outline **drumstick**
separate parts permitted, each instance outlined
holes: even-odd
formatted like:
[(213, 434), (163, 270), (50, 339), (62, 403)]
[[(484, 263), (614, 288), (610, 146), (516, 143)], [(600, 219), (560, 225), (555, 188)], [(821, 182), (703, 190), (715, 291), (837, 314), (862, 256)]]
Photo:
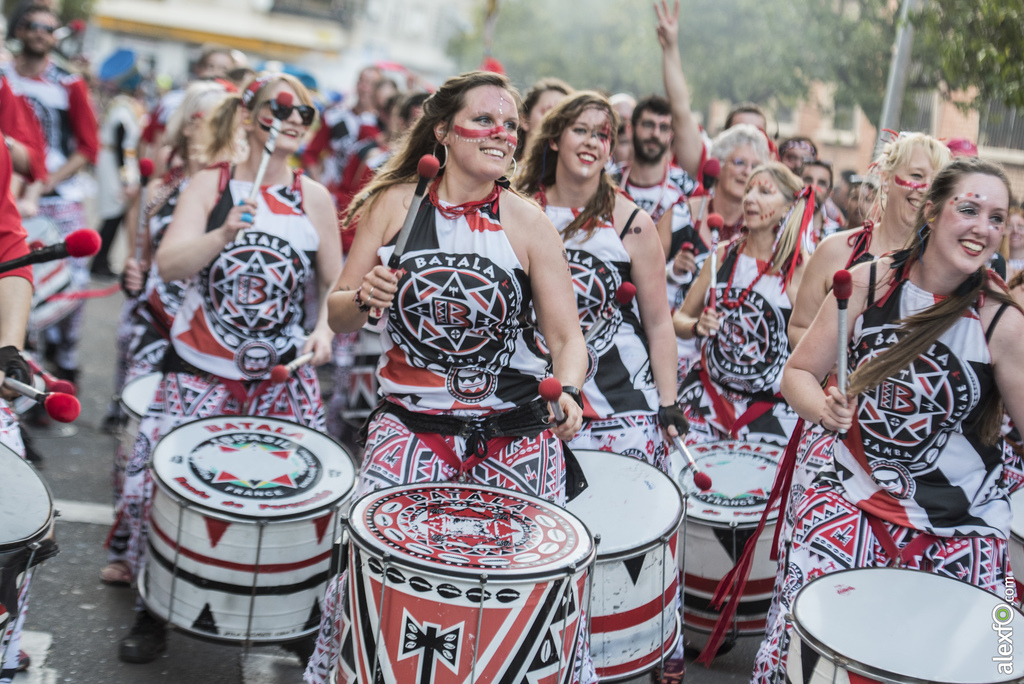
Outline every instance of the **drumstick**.
[(712, 213), (707, 220), (707, 224), (711, 234), (712, 243), (710, 253), (710, 274), (709, 305), (712, 309), (716, 309), (717, 283), (717, 252), (719, 237), (719, 232), (724, 225), (724, 221), (720, 214)]
[[(135, 262), (141, 269), (141, 263), (143, 252), (143, 242), (146, 231), (146, 187), (154, 170), (154, 162), (148, 158), (142, 158), (138, 163), (140, 179), (139, 198), (139, 211), (135, 241)], [(126, 288), (125, 292), (130, 297), (137, 297), (142, 294), (142, 290), (130, 290)]]
[[(437, 176), (440, 166), (438, 159), (433, 154), (426, 154), (421, 157), (417, 165), (418, 180), (411, 203), (397, 238), (395, 248), (389, 260), (389, 266), (394, 273), (400, 269), (400, 257), (404, 253), (411, 231), (412, 226), (426, 193), (428, 183)], [(368, 322), (374, 326), (383, 314), (383, 310), (375, 306), (370, 313)]]
[(712, 481), (710, 477), (698, 468), (694, 459), (682, 439), (678, 436), (672, 437), (674, 445), (679, 452), (685, 456), (694, 472), (694, 484), (702, 491), (708, 491), (712, 486)]
[(697, 222), (696, 224), (698, 228), (705, 219), (709, 200), (713, 195), (714, 186), (717, 182), (721, 167), (720, 161), (713, 157), (706, 160), (701, 170), (702, 178), (705, 192), (701, 197), (701, 203), (698, 210)]
[(56, 392), (42, 392), (30, 386), (11, 378), (4, 378), (3, 385), (37, 402), (42, 402), (47, 414), (56, 421), (68, 423), (74, 421), (78, 416), (81, 409), (80, 402), (73, 396), (69, 394)]
[(73, 395), (77, 395), (77, 389), (75, 385), (67, 380), (59, 379), (46, 372), (31, 356), (24, 356), (25, 360), (31, 369), (33, 374), (41, 376), (44, 382), (46, 389), (51, 392)]
[[(848, 304), (852, 291), (852, 277), (849, 271), (844, 269), (836, 272), (833, 281), (833, 292), (837, 300), (838, 310), (837, 370), (836, 374), (839, 391), (845, 395), (847, 387), (847, 356), (848, 316)], [(847, 433), (839, 432), (839, 439), (845, 439)]]
[[(291, 93), (281, 91), (275, 99), (276, 108), (271, 106), (272, 120), (268, 137), (264, 148), (259, 166), (248, 199), (252, 202), (256, 202), (260, 192), (260, 188), (270, 160), (276, 147), (276, 142), (282, 127), (282, 121), (278, 116), (279, 109), (291, 109), (294, 99)], [(254, 217), (246, 211), (242, 216), (242, 220), (251, 224)], [(240, 241), (244, 236), (244, 229), (237, 232), (236, 241)]]
[(539, 383), (539, 393), (543, 400), (548, 402), (553, 412), (557, 424), (563, 423), (567, 418), (558, 401), (562, 393), (562, 386), (559, 380), (554, 377), (549, 377)]
[(273, 384), (280, 384), (286, 382), (292, 372), (302, 365), (310, 362), (314, 355), (313, 351), (302, 354), (287, 364), (283, 365), (276, 365), (272, 370), (270, 374), (270, 379)]
[[(636, 294), (636, 289), (635, 285), (629, 282), (625, 282), (617, 288), (615, 295), (615, 300), (612, 306), (612, 314), (617, 309), (628, 306), (633, 300)], [(589, 343), (593, 339), (605, 328), (611, 319), (611, 315), (602, 318), (590, 328), (584, 336), (585, 343)]]

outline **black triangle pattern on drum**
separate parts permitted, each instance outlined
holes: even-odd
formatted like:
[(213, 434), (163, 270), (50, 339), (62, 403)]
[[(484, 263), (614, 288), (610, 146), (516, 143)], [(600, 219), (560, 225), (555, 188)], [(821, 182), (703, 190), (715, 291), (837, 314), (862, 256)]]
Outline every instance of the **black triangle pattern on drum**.
[(315, 599), (311, 609), (309, 617), (303, 628), (305, 630), (310, 630), (319, 628), (322, 616), (319, 601)]
[(209, 604), (207, 602), (204, 606), (200, 614), (192, 625), (192, 629), (212, 634), (219, 634), (218, 628)]
[(739, 555), (741, 555), (747, 541), (753, 534), (756, 528), (753, 527), (748, 530), (737, 528), (730, 528), (726, 529), (718, 528), (714, 528), (714, 533), (720, 544), (734, 564), (738, 559)]
[(636, 586), (646, 558), (646, 554), (641, 554), (622, 561), (635, 587)]

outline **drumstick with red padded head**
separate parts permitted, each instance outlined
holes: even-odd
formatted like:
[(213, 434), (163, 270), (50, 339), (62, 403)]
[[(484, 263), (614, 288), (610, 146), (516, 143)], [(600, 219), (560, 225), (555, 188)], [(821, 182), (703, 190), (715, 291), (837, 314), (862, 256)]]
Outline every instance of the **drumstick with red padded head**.
[[(440, 162), (433, 154), (426, 154), (421, 157), (417, 164), (417, 170), (418, 180), (411, 203), (401, 228), (396, 239), (396, 243), (388, 264), (394, 273), (400, 270), (400, 259), (405, 250), (413, 224), (418, 213), (427, 190), (427, 184), (436, 177), (440, 169)], [(383, 309), (373, 307), (369, 315), (369, 323), (374, 326), (383, 314)]]
[(708, 475), (699, 469), (692, 455), (686, 446), (681, 437), (675, 435), (672, 439), (675, 447), (688, 460), (690, 469), (692, 468), (694, 475), (693, 480), (695, 485), (702, 491), (708, 491), (712, 486), (712, 480)]
[(310, 362), (314, 356), (314, 352), (308, 352), (299, 356), (287, 364), (274, 366), (270, 374), (270, 379), (273, 384), (281, 384), (287, 381), (291, 373), (300, 366)]
[(721, 167), (720, 161), (713, 157), (706, 160), (701, 169), (702, 178), (704, 187), (704, 193), (701, 197), (701, 203), (699, 207), (696, 224), (698, 228), (705, 218), (709, 200), (714, 194), (714, 187), (718, 179), (720, 173)]
[(635, 285), (629, 282), (624, 282), (616, 289), (614, 301), (611, 306), (611, 311), (609, 315), (603, 317), (588, 330), (584, 337), (585, 343), (588, 343), (596, 337), (609, 323), (615, 311), (621, 308), (629, 306), (635, 297), (637, 291)]
[(35, 388), (10, 378), (4, 378), (3, 385), (37, 402), (42, 402), (47, 414), (56, 421), (68, 423), (74, 421), (79, 415), (81, 408), (78, 399), (70, 394), (55, 392), (41, 392)]
[(42, 377), (46, 388), (49, 392), (73, 395), (77, 395), (77, 388), (73, 383), (67, 380), (59, 379), (46, 372), (31, 356), (25, 354), (24, 358), (34, 374)]
[(79, 229), (69, 234), (64, 241), (32, 250), (29, 254), (0, 263), (0, 273), (4, 273), (21, 267), (70, 257), (86, 257), (95, 255), (99, 251), (102, 241), (99, 233), (91, 229)]
[(717, 253), (720, 231), (724, 225), (724, 221), (721, 215), (713, 212), (706, 221), (711, 234), (710, 269), (709, 306), (714, 310), (716, 306), (717, 288)]
[[(271, 107), (272, 121), (266, 143), (264, 147), (260, 163), (248, 199), (252, 202), (256, 202), (259, 195), (261, 186), (270, 160), (276, 147), (276, 141), (282, 129), (282, 119), (278, 117), (280, 112), (287, 110), (290, 115), (294, 100), (293, 94), (287, 92), (279, 92), (274, 101), (275, 106)], [(246, 211), (242, 216), (242, 220), (251, 224), (254, 217)], [(236, 241), (241, 240), (244, 236), (244, 229), (237, 232)]]
[[(836, 272), (833, 279), (833, 293), (836, 298), (838, 306), (837, 370), (836, 375), (838, 389), (842, 394), (846, 395), (847, 385), (848, 304), (852, 291), (852, 276), (848, 270), (843, 269)], [(838, 437), (843, 440), (846, 436), (845, 432), (841, 432)]]
[(138, 163), (140, 179), (139, 210), (139, 215), (137, 227), (135, 246), (135, 258), (138, 263), (142, 260), (143, 242), (146, 230), (146, 187), (154, 170), (154, 162), (149, 158), (141, 158)]
[(549, 403), (555, 418), (557, 424), (563, 423), (567, 418), (559, 403), (559, 400), (562, 393), (562, 386), (559, 380), (554, 377), (549, 377), (539, 383), (539, 393), (543, 400)]

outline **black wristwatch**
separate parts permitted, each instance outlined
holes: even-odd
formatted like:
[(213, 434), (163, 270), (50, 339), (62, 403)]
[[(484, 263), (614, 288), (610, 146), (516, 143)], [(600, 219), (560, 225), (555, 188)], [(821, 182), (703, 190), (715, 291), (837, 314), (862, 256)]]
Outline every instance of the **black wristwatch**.
[(567, 394), (577, 403), (580, 408), (583, 408), (584, 404), (581, 392), (577, 387), (570, 385), (562, 385), (562, 391)]

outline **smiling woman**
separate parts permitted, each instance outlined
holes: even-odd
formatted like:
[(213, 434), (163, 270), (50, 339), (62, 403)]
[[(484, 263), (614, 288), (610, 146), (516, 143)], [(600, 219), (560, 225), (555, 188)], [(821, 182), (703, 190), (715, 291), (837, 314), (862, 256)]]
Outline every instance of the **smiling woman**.
[[(846, 436), (827, 435), (830, 458), (810, 487), (794, 500), (792, 542), (775, 599), (778, 606), (755, 662), (754, 682), (776, 681), (780, 659), (784, 665), (791, 627), (786, 621), (797, 591), (811, 578), (849, 568), (897, 566), (949, 576), (1002, 596), (1008, 570), (1007, 540), (1011, 518), (1009, 494), (1022, 485), (1020, 454), (1006, 448), (999, 434), (1005, 411), (1018, 426), (1024, 418), (1024, 361), (1020, 349), (1024, 313), (986, 268), (1005, 230), (1010, 188), (1003, 169), (976, 158), (960, 157), (938, 172), (918, 202), (914, 233), (906, 249), (853, 268), (848, 311), (854, 321), (847, 341), (836, 338), (837, 300), (832, 293), (785, 366), (782, 393), (800, 417)], [(846, 395), (833, 386), (823, 392), (821, 383), (835, 365), (835, 348), (844, 341), (853, 373)], [(833, 532), (842, 529), (848, 542), (837, 546)], [(900, 175), (903, 184), (916, 183)]]

